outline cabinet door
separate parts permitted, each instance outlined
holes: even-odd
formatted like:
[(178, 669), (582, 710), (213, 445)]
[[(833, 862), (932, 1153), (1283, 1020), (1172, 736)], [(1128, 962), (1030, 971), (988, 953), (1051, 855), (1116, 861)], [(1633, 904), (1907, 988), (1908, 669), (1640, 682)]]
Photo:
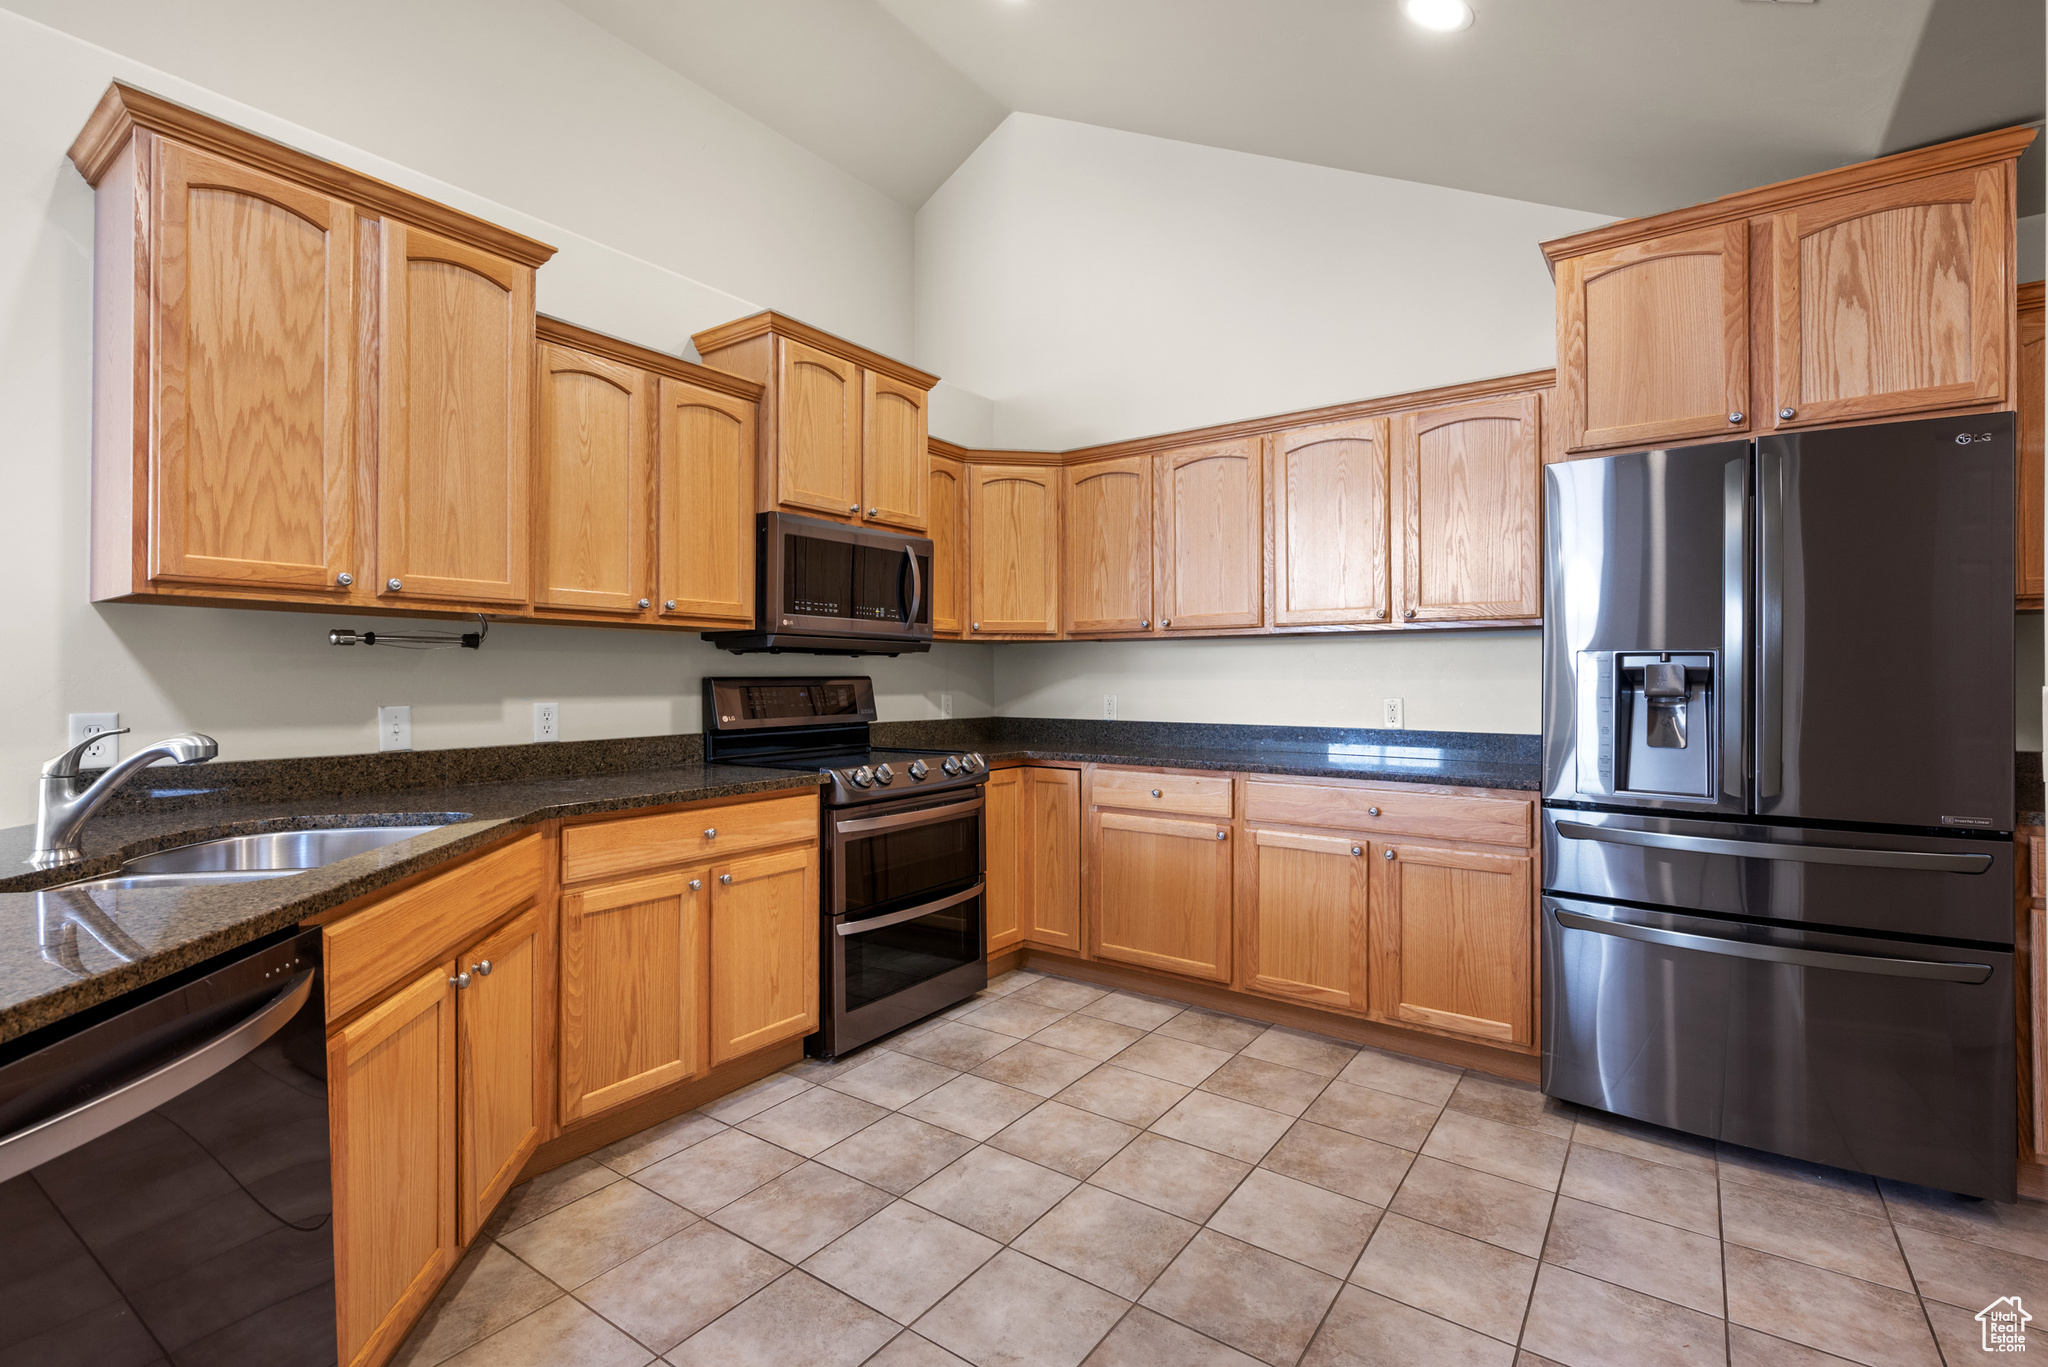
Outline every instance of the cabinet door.
[(1024, 804), (1028, 814), (1029, 892), (1025, 905), (1029, 917), (1022, 936), (1031, 943), (1081, 953), (1079, 844), (1080, 840), (1079, 772), (1071, 769), (1029, 767), (1020, 771), (1024, 776)]
[(1066, 467), (1065, 472), (1063, 609), (1067, 631), (1079, 635), (1150, 630), (1152, 625), (1153, 505), (1151, 458), (1129, 457)]
[(378, 375), (379, 435), (377, 458), (378, 594), (389, 602), (432, 599), (469, 603), (522, 603), (527, 600), (534, 328), (533, 269), (385, 219)]
[(2044, 361), (2048, 361), (2048, 347), (2044, 347), (2044, 297), (2042, 281), (2021, 286), (2018, 322), (2018, 373), (2015, 384), (2019, 447), (2016, 465), (2016, 595), (2022, 607), (2041, 608), (2044, 591)]
[(1096, 956), (1221, 982), (1230, 979), (1231, 867), (1228, 827), (1218, 822), (1137, 816), (1097, 811), (1092, 820)]
[(659, 387), (658, 484), (658, 614), (663, 620), (752, 624), (755, 613), (755, 492), (756, 406), (749, 401), (664, 376)]
[(653, 477), (649, 410), (654, 380), (643, 371), (563, 346), (544, 342), (539, 348), (539, 424), (535, 518), (535, 605), (633, 616), (643, 612), (649, 593)]
[(460, 957), (457, 971), (470, 973), (469, 984), (457, 993), (459, 1110), (458, 1221), (462, 1241), (467, 1244), (510, 1187), (540, 1141), (547, 1124), (551, 1087), (546, 1049), (550, 1020), (550, 961), (540, 910), (530, 909)]
[(1367, 865), (1364, 842), (1350, 837), (1310, 835), (1256, 829), (1248, 831), (1248, 856), (1255, 862), (1249, 886), (1254, 900), (1248, 911), (1246, 983), (1252, 990), (1346, 1010), (1367, 1010)]
[(986, 949), (992, 955), (1010, 948), (1022, 941), (1025, 921), (1024, 906), (1030, 885), (1025, 857), (1029, 848), (1022, 768), (993, 771), (985, 788), (984, 824), (987, 868), (985, 897)]
[(1773, 427), (1851, 421), (2004, 398), (2013, 226), (2008, 164), (1997, 164), (1831, 199), (1781, 212), (1771, 218), (1774, 374)]
[(1372, 898), (1373, 952), (1371, 988), (1374, 1013), (1393, 1021), (1415, 1023), (1495, 1041), (1526, 1045), (1532, 1041), (1532, 860), (1526, 856), (1495, 855), (1404, 843), (1371, 846), (1371, 861), (1378, 875)]
[(713, 869), (710, 942), (711, 1062), (715, 1065), (787, 1039), (808, 1035), (817, 1028), (820, 1002), (818, 976), (820, 910), (817, 848), (812, 846), (738, 860)]
[(160, 144), (155, 204), (153, 384), (157, 454), (149, 512), (149, 576), (154, 580), (346, 593), (337, 576), (367, 573), (354, 548), (355, 468), (351, 419), (355, 297), (355, 212), (349, 205), (167, 141)]
[(1258, 440), (1247, 440), (1165, 453), (1155, 458), (1157, 572), (1156, 606), (1163, 630), (1184, 632), (1260, 625), (1263, 617), (1263, 495)]
[(934, 635), (958, 637), (962, 631), (966, 573), (963, 464), (944, 457), (932, 456), (929, 473), (928, 532), (933, 544), (932, 582), (928, 589), (931, 597), (931, 616)]
[(778, 337), (774, 405), (775, 497), (781, 508), (845, 519), (858, 513), (861, 495), (860, 366), (788, 338)]
[(927, 438), (927, 392), (866, 369), (862, 370), (862, 483), (866, 522), (922, 532), (928, 525), (927, 509), (929, 457)]
[(1391, 606), (1390, 525), (1389, 521), (1390, 425), (1385, 418), (1281, 432), (1272, 439), (1271, 485), (1273, 501), (1274, 625), (1362, 624), (1387, 622)]
[(329, 1126), (334, 1197), (335, 1289), (339, 1362), (345, 1366), (387, 1359), (457, 1257), (456, 1008), (452, 961), (431, 969), (328, 1039)]
[(561, 921), (559, 1061), (562, 1119), (565, 1124), (587, 1118), (699, 1074), (705, 1067), (703, 1027), (705, 965), (704, 870), (696, 870), (615, 882), (563, 896)]
[(1059, 469), (1052, 467), (969, 466), (969, 635), (1054, 635), (1058, 629)]
[(1571, 451), (1723, 436), (1751, 431), (1748, 409), (1749, 373), (1748, 225), (1738, 222), (1678, 233), (1564, 260), (1557, 265), (1559, 387), (1565, 402), (1565, 441)]
[(1540, 431), (1538, 395), (1527, 394), (1406, 414), (1397, 501), (1401, 519), (1400, 619), (1414, 622), (1540, 617)]

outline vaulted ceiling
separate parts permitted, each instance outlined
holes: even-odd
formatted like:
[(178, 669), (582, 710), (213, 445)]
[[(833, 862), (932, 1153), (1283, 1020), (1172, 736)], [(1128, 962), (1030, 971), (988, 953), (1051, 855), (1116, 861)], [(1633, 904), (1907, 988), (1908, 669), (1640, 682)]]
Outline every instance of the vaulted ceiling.
[(1022, 111), (1247, 152), (1616, 215), (1643, 214), (1893, 151), (2043, 116), (2044, 5), (2037, 0), (1475, 0), (1476, 22), (1462, 34), (1432, 35), (1409, 25), (1392, 0), (599, 0), (564, 0), (591, 20), (905, 205), (919, 206), (1011, 111)]

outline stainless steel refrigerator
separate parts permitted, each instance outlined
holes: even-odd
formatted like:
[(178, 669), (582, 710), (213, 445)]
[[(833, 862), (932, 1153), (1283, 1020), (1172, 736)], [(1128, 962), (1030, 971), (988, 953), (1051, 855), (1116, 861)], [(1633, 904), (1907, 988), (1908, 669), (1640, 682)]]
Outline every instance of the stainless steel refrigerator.
[(1573, 461), (1547, 466), (1542, 947), (1542, 1089), (1558, 1097), (1700, 1135), (1896, 1179), (2006, 1200), (2015, 1197), (2013, 633), (2014, 419), (1995, 414), (1869, 426)]

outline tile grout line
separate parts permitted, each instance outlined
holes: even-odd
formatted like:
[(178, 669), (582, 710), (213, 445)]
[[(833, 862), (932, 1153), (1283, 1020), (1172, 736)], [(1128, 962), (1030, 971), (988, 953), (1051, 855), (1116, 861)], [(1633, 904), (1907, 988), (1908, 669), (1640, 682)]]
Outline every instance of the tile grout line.
[(1524, 1343), (1538, 1282), (1543, 1268), (1549, 1240), (1554, 1224), (1565, 1168), (1569, 1166), (1572, 1151), (1576, 1144), (1577, 1122), (1575, 1116), (1572, 1135), (1567, 1140), (1565, 1166), (1560, 1168), (1558, 1189), (1553, 1192), (1544, 1232), (1535, 1261), (1536, 1266), (1531, 1279), (1529, 1296), (1525, 1302), (1522, 1317), (1513, 1346), (1517, 1358), (1525, 1351)]
[(1723, 1361), (1732, 1363), (1733, 1341), (1728, 1271), (1728, 1242), (1719, 1146), (1717, 1141), (1713, 1152), (1714, 1164), (1717, 1240), (1722, 1283), (1724, 1352)]

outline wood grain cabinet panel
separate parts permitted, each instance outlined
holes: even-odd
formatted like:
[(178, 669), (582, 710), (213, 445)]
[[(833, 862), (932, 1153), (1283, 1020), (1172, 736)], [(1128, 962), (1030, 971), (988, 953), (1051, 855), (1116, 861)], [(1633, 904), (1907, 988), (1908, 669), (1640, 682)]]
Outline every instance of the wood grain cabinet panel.
[(532, 268), (388, 219), (384, 221), (384, 271), (378, 375), (378, 595), (386, 601), (434, 600), (474, 604), (522, 604), (528, 599), (529, 489), (531, 482), (531, 392), (535, 325)]
[(958, 461), (934, 455), (929, 462), (928, 534), (933, 544), (932, 581), (928, 588), (931, 604), (931, 620), (934, 636), (956, 638), (963, 632), (966, 571), (964, 466)]
[(1091, 817), (1092, 887), (1095, 956), (1224, 983), (1231, 977), (1232, 884), (1229, 828), (1220, 822), (1130, 815), (1096, 810)]
[(1024, 769), (1024, 803), (1029, 815), (1029, 877), (1028, 920), (1022, 936), (1029, 943), (1079, 953), (1083, 950), (1080, 910), (1080, 776), (1077, 770), (1035, 766)]
[(1247, 857), (1254, 863), (1248, 883), (1253, 901), (1247, 912), (1245, 983), (1250, 990), (1341, 1010), (1367, 1010), (1367, 848), (1363, 840), (1344, 836), (1311, 835), (1253, 828), (1247, 831)]
[(739, 859), (712, 869), (710, 924), (711, 1064), (716, 1065), (789, 1038), (805, 1036), (817, 1028), (819, 1007), (819, 853), (814, 846)]
[(858, 512), (861, 495), (860, 367), (852, 362), (789, 338), (777, 337), (776, 344), (774, 473), (776, 502), (785, 509), (811, 512), (844, 520)]
[(1029, 892), (1030, 872), (1026, 857), (1029, 851), (1028, 814), (1024, 799), (1024, 769), (1012, 768), (993, 771), (984, 789), (986, 888), (984, 899), (986, 953), (997, 954), (1022, 942), (1025, 923), (1024, 905)]
[(1401, 620), (1419, 622), (1539, 617), (1542, 611), (1539, 496), (1540, 422), (1538, 395), (1526, 394), (1412, 413), (1404, 417), (1398, 500), (1402, 527)]
[(969, 516), (969, 634), (1052, 636), (1059, 630), (1059, 491), (1061, 472), (1055, 467), (968, 466)]
[(149, 377), (155, 409), (156, 477), (151, 486), (147, 538), (150, 580), (346, 594), (339, 576), (363, 573), (354, 541), (355, 471), (351, 416), (355, 310), (355, 209), (343, 202), (206, 153), (168, 142), (159, 144), (154, 204), (154, 373)]
[(2048, 428), (2048, 411), (2044, 411), (2044, 364), (2048, 364), (2048, 347), (2044, 347), (2044, 284), (2038, 280), (2020, 286), (2018, 322), (2018, 373), (2015, 379), (2018, 437), (2016, 508), (2016, 597), (2019, 607), (2042, 608), (2044, 589), (2044, 428)]
[(865, 506), (864, 521), (923, 533), (928, 526), (929, 465), (927, 391), (864, 368), (862, 374), (862, 446), (861, 479)]
[(1260, 626), (1263, 618), (1263, 484), (1258, 440), (1250, 438), (1170, 452), (1156, 457), (1156, 606), (1163, 631), (1184, 632)]
[(1664, 235), (1557, 262), (1559, 386), (1565, 405), (1565, 441), (1571, 451), (1720, 436), (1749, 431), (1749, 376), (1748, 229), (1739, 222)]
[(2006, 394), (2012, 215), (2009, 170), (2003, 162), (1789, 208), (1771, 217), (1774, 371), (1773, 425), (1781, 428), (1854, 420), (2002, 399)]
[(1417, 1024), (1506, 1044), (1529, 1045), (1533, 1038), (1532, 965), (1533, 916), (1531, 894), (1534, 861), (1528, 856), (1478, 853), (1415, 843), (1372, 845), (1376, 882), (1371, 905), (1372, 941), (1371, 994), (1374, 1013), (1395, 1022)]
[(701, 1073), (707, 1064), (702, 1022), (705, 1005), (705, 913), (709, 872), (702, 868), (614, 882), (563, 896), (561, 914), (559, 1071), (562, 1120), (566, 1124), (586, 1119)]
[(1385, 623), (1391, 610), (1390, 522), (1389, 518), (1390, 424), (1384, 417), (1277, 433), (1271, 440), (1271, 483), (1273, 506), (1273, 619), (1275, 626)]
[(339, 1362), (349, 1367), (387, 1360), (455, 1261), (458, 1253), (456, 1170), (456, 1004), (452, 961), (434, 966), (328, 1040), (329, 1127), (334, 1196), (335, 1286)]
[(458, 1043), (459, 1233), (467, 1244), (513, 1183), (547, 1128), (552, 1088), (546, 1040), (552, 1032), (549, 954), (541, 910), (530, 909), (458, 958), (457, 974), (469, 973), (468, 985), (457, 992)]
[(1153, 515), (1152, 460), (1146, 457), (1130, 457), (1066, 466), (1063, 541), (1064, 620), (1067, 632), (1076, 635), (1138, 632), (1152, 629)]
[(534, 521), (535, 603), (538, 607), (632, 615), (644, 613), (649, 601), (652, 483), (651, 405), (655, 379), (641, 370), (561, 345), (540, 344), (536, 507)]
[(662, 621), (719, 625), (751, 624), (755, 617), (755, 495), (756, 404), (700, 385), (664, 376), (659, 383), (657, 615)]

